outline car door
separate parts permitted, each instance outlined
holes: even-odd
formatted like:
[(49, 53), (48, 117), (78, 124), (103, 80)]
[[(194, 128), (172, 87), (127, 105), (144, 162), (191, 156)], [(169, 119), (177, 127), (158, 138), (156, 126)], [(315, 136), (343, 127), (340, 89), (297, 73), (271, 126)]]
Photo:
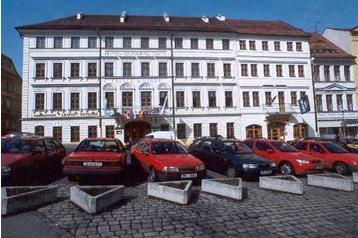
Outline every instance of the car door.
[(277, 155), (274, 150), (269, 143), (262, 141), (256, 141), (255, 146), (255, 153), (263, 157), (271, 160), (275, 162), (275, 163), (279, 163), (280, 161), (280, 156)]
[(45, 167), (47, 167), (48, 163), (47, 158), (47, 154), (45, 144), (43, 140), (37, 140), (34, 145), (33, 152), (31, 158), (33, 162), (34, 167), (37, 169)]
[(47, 159), (46, 159), (48, 164), (50, 164), (52, 162), (56, 161), (57, 157), (56, 145), (54, 143), (51, 138), (47, 138), (44, 140), (46, 148)]
[(214, 143), (214, 153), (215, 153), (213, 158), (215, 161), (215, 166), (219, 172), (225, 173), (229, 165), (230, 165), (229, 156), (231, 156), (229, 153), (230, 150), (229, 149), (225, 143), (221, 142), (219, 142), (215, 145)]
[(65, 149), (63, 145), (58, 141), (56, 139), (52, 138), (51, 140), (52, 142), (55, 146), (55, 153), (54, 158), (57, 162), (62, 160), (65, 156)]
[(309, 154), (313, 156), (313, 157), (320, 158), (322, 161), (325, 167), (331, 167), (333, 163), (331, 159), (330, 160), (330, 155), (319, 143), (315, 142), (311, 142), (309, 148)]
[(217, 170), (216, 165), (215, 167), (215, 162), (213, 154), (213, 148), (212, 141), (210, 140), (206, 140), (201, 144), (200, 153), (200, 157), (201, 159), (204, 163), (206, 167), (212, 170)]

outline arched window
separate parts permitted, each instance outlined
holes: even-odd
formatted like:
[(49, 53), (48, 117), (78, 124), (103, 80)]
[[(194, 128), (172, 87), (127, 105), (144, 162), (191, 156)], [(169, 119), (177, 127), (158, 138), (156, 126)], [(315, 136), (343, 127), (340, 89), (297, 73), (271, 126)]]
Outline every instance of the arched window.
[(294, 138), (296, 139), (303, 138), (307, 137), (308, 132), (307, 125), (308, 124), (302, 123), (298, 123), (293, 126), (294, 132)]
[(39, 136), (44, 136), (44, 126), (36, 126), (35, 129), (35, 134)]
[(250, 125), (246, 127), (246, 138), (262, 138), (262, 127), (259, 125)]

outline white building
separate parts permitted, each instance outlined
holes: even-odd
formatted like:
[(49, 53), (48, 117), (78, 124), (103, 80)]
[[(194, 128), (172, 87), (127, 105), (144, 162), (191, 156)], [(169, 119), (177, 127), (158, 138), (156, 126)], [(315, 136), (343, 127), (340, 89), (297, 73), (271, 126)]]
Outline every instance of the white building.
[[(43, 23), (17, 27), (24, 41), (23, 56), (22, 130), (59, 138), (65, 143), (76, 142), (88, 137), (117, 137), (127, 142), (154, 130), (171, 130), (173, 126), (173, 97), (177, 138), (191, 141), (194, 137), (219, 135), (242, 139), (255, 136), (290, 140), (296, 137), (315, 136), (313, 108), (310, 53), (308, 39), (308, 34), (281, 21), (253, 21), (229, 20), (222, 16), (214, 18), (204, 18), (157, 16), (127, 16), (124, 11), (121, 16), (94, 16), (81, 14)], [(296, 102), (303, 93), (308, 94), (312, 111), (301, 115)], [(174, 71), (174, 96), (172, 92), (172, 71)]]

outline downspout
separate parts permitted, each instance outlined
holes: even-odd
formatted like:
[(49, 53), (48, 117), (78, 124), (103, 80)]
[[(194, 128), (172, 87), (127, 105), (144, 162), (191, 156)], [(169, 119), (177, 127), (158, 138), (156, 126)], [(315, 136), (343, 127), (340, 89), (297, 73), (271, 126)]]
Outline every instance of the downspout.
[(100, 34), (100, 30), (98, 28), (97, 30), (97, 34), (100, 40), (99, 51), (99, 78), (98, 76), (99, 82), (99, 121), (100, 137), (102, 137), (102, 82), (101, 78), (102, 70), (102, 38)]
[(170, 39), (171, 57), (171, 74), (172, 92), (172, 126), (175, 139), (177, 138), (176, 132), (175, 113), (175, 101), (174, 78), (174, 65), (173, 48), (173, 34), (170, 35)]
[(312, 70), (312, 84), (313, 94), (314, 110), (315, 122), (315, 126), (316, 136), (319, 137), (318, 126), (317, 111), (316, 94), (314, 78), (314, 69), (315, 63), (313, 62), (314, 60), (314, 58), (311, 59), (312, 63), (312, 67), (313, 66), (311, 70)]

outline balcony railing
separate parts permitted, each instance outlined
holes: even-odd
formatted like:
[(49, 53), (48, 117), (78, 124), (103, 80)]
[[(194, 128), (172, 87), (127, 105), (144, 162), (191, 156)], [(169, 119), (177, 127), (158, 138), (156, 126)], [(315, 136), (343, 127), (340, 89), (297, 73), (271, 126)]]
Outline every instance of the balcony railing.
[[(273, 103), (271, 104), (264, 104), (263, 107), (263, 111), (268, 114), (291, 114), (295, 113), (299, 111), (298, 106), (290, 104), (291, 103)], [(297, 107), (297, 109), (293, 108), (296, 107)]]

